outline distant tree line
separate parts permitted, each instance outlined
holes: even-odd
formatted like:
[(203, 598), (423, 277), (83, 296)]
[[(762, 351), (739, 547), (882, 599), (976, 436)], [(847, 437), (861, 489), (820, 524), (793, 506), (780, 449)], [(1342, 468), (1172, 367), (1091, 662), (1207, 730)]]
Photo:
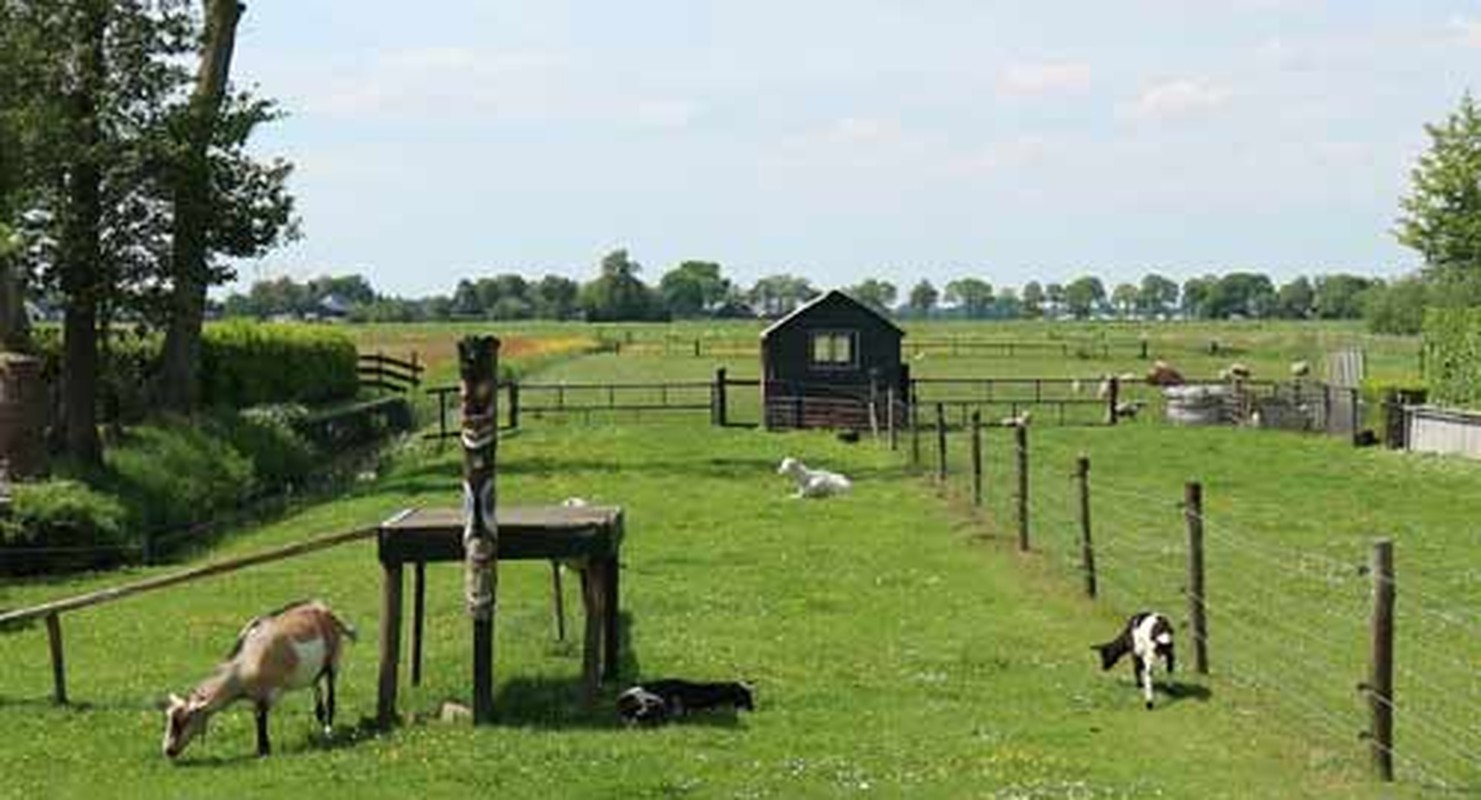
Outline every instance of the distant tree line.
[[(820, 294), (809, 280), (785, 272), (763, 277), (746, 289), (726, 277), (721, 265), (713, 261), (685, 260), (660, 276), (655, 286), (641, 279), (642, 267), (621, 249), (602, 258), (596, 277), (585, 283), (552, 273), (536, 279), (510, 272), (460, 280), (451, 294), (409, 299), (378, 294), (362, 275), (315, 278), (301, 283), (285, 277), (253, 284), (247, 293), (231, 295), (223, 304), (226, 315), (266, 318), (342, 316), (356, 321), (399, 322), (465, 319), (517, 320), (661, 321), (674, 319), (778, 317)], [(871, 277), (843, 290), (883, 314), (905, 319), (1353, 319), (1403, 313), (1414, 279), (1384, 280), (1342, 273), (1298, 277), (1279, 285), (1263, 273), (1236, 271), (1190, 278), (1180, 284), (1163, 274), (1149, 273), (1136, 283), (1122, 282), (1108, 290), (1102, 279), (1087, 274), (1065, 283), (1030, 281), (1021, 287), (996, 287), (981, 277), (961, 277), (939, 288), (927, 279), (916, 282), (904, 296), (891, 281)], [(1415, 299), (1422, 307), (1424, 292)]]

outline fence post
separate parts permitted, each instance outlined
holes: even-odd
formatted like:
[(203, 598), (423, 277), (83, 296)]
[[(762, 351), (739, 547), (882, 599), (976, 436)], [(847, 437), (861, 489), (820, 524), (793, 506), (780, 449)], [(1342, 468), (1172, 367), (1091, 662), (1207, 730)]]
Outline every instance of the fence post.
[(938, 456), (937, 473), (937, 482), (945, 483), (947, 475), (946, 426), (944, 403), (937, 402), (936, 407), (936, 432)]
[(1086, 596), (1093, 599), (1097, 597), (1097, 588), (1096, 571), (1091, 531), (1090, 486), (1089, 476), (1090, 470), (1090, 458), (1082, 454), (1076, 460), (1076, 476), (1078, 484), (1082, 566), (1084, 574), (1084, 585)]
[(713, 401), (713, 423), (718, 426), (723, 427), (727, 425), (727, 418), (726, 377), (727, 371), (725, 367), (716, 368)]
[(1188, 537), (1188, 588), (1189, 610), (1193, 641), (1195, 669), (1199, 674), (1208, 674), (1207, 633), (1205, 596), (1205, 586), (1202, 485), (1198, 482), (1186, 482), (1185, 487), (1185, 499), (1184, 506)]
[(981, 413), (979, 409), (974, 409), (971, 414), (971, 456), (973, 481), (972, 486), (974, 507), (981, 508), (983, 499), (982, 444)]
[(893, 451), (898, 450), (898, 434), (896, 422), (896, 388), (892, 386), (887, 389), (887, 409), (886, 413), (890, 448)]
[(1360, 397), (1358, 388), (1347, 389), (1351, 412), (1350, 440), (1353, 446), (1358, 446), (1361, 427), (1360, 408)]
[(1139, 341), (1140, 347), (1140, 359), (1145, 361), (1148, 357), (1149, 347), (1147, 336), (1142, 336)]
[(1374, 542), (1371, 571), (1373, 591), (1371, 627), (1372, 636), (1369, 679), (1367, 686), (1370, 702), (1371, 724), (1372, 760), (1381, 780), (1388, 782), (1393, 781), (1393, 733), (1394, 611), (1396, 595), (1392, 541), (1385, 539)]
[(51, 613), (45, 617), (53, 675), (54, 687), (54, 701), (58, 704), (64, 704), (68, 702), (66, 690), (65, 669), (62, 638), (59, 613)]
[(910, 390), (909, 407), (908, 411), (911, 436), (911, 466), (918, 467), (921, 463), (921, 449), (919, 429), (918, 399), (913, 384)]
[(511, 381), (508, 385), (509, 417), (511, 430), (519, 428), (520, 404), (520, 388), (517, 381)]
[(696, 338), (693, 343), (693, 347), (694, 357), (699, 358), (701, 355), (701, 343), (700, 339)]
[(1118, 422), (1117, 407), (1119, 404), (1119, 377), (1115, 376), (1111, 376), (1107, 381), (1106, 412), (1107, 425), (1115, 426)]
[(1029, 533), (1029, 511), (1028, 436), (1027, 425), (1017, 423), (1014, 427), (1017, 473), (1017, 508), (1019, 541), (1018, 550), (1026, 552), (1030, 546)]

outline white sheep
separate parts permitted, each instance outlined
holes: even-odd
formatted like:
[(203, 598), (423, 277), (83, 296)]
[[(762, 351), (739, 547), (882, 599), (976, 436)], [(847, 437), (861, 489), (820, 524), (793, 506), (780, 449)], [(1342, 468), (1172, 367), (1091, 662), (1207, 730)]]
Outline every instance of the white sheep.
[(1003, 418), (999, 421), (999, 425), (1003, 427), (1028, 427), (1032, 418), (1032, 411), (1027, 409), (1017, 415)]
[(823, 470), (810, 469), (797, 459), (789, 456), (783, 459), (778, 467), (777, 474), (790, 476), (799, 485), (793, 498), (818, 498), (847, 493), (851, 488), (852, 484), (846, 477), (840, 474)]

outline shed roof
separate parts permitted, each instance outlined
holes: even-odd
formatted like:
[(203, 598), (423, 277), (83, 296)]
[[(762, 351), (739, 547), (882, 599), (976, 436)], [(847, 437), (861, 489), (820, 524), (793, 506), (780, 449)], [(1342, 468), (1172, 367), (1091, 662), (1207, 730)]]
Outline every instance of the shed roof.
[(778, 319), (761, 332), (760, 337), (764, 340), (773, 333), (788, 326), (814, 308), (824, 303), (838, 299), (871, 315), (903, 336), (905, 332), (895, 322), (871, 307), (836, 289), (832, 289), (804, 303), (789, 313)]

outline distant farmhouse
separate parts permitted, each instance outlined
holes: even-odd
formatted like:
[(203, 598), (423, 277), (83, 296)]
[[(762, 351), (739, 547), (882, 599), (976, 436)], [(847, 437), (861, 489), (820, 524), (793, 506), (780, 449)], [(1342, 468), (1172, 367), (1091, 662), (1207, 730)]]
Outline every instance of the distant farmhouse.
[(881, 423), (892, 388), (897, 402), (896, 414), (903, 407), (909, 382), (908, 369), (901, 361), (901, 343), (905, 332), (885, 316), (835, 289), (806, 303), (766, 328), (761, 335), (763, 404), (767, 428), (806, 428), (815, 427), (869, 429), (872, 404), (876, 424)]

